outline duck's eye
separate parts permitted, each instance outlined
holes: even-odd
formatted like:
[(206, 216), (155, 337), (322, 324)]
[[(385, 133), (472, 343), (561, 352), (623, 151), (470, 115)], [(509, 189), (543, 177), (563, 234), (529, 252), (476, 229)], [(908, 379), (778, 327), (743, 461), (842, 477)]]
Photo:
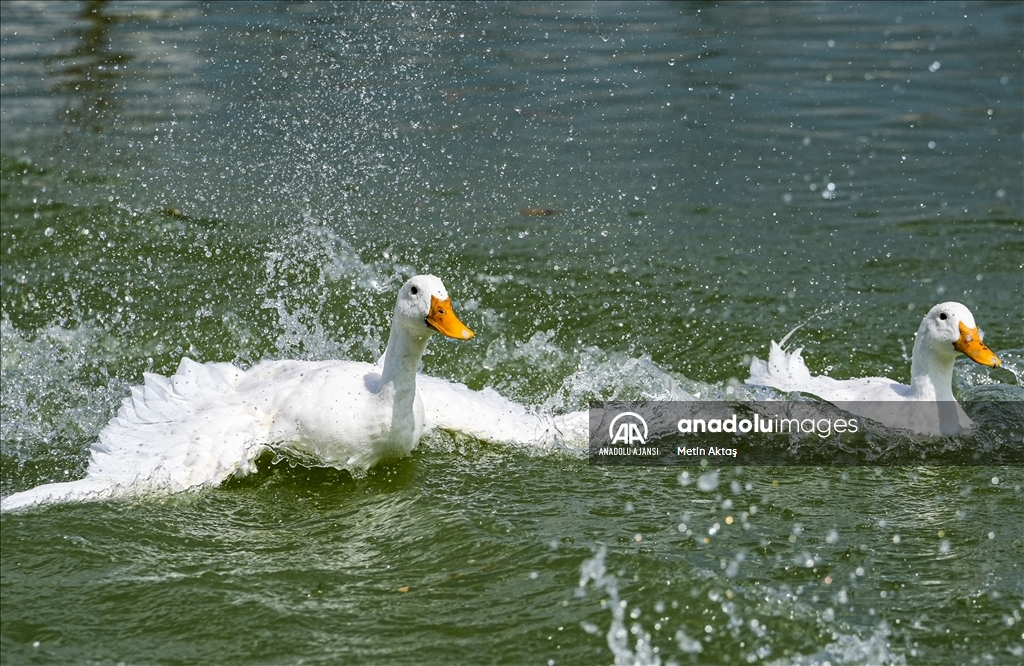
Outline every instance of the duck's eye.
[(413, 296), (414, 295), (418, 294), (418, 288), (414, 286), (412, 288), (411, 286), (410, 292)]
[(941, 313), (939, 316), (940, 320), (945, 320), (948, 318), (946, 313)]

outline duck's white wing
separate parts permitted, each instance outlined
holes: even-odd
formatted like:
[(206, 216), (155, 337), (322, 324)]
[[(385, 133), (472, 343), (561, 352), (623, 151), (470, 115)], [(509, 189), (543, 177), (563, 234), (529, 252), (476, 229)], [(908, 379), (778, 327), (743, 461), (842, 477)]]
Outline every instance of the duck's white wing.
[(840, 380), (825, 376), (812, 376), (801, 356), (802, 348), (789, 352), (785, 351), (776, 342), (772, 341), (767, 361), (753, 357), (750, 367), (750, 376), (745, 383), (752, 385), (772, 387), (781, 391), (807, 393), (831, 402), (886, 401), (906, 399), (911, 388), (888, 379), (876, 377)]
[(746, 380), (746, 384), (771, 387), (784, 391), (800, 391), (799, 386), (807, 386), (813, 379), (801, 356), (803, 348), (799, 348), (794, 352), (790, 353), (783, 350), (779, 344), (773, 340), (770, 346), (769, 355), (766, 361), (754, 357), (751, 362), (750, 369), (750, 377)]
[(184, 358), (174, 376), (167, 378), (147, 372), (143, 386), (133, 387), (131, 396), (125, 399), (116, 417), (100, 432), (99, 439), (92, 447), (87, 476), (81, 480), (43, 485), (2, 499), (2, 510), (8, 511), (45, 503), (106, 498), (152, 491), (173, 492), (206, 486), (216, 486), (231, 476), (251, 472), (253, 461), (267, 448), (271, 422), (266, 412), (243, 405), (237, 400), (235, 387), (245, 373), (227, 362), (200, 364)]
[(476, 392), (465, 385), (423, 375), (417, 375), (417, 390), (424, 408), (424, 432), (438, 429), (468, 436), (487, 442), (514, 446), (548, 448), (585, 448), (588, 440), (589, 421), (587, 412), (581, 411), (557, 416), (538, 412), (505, 398), (489, 387)]

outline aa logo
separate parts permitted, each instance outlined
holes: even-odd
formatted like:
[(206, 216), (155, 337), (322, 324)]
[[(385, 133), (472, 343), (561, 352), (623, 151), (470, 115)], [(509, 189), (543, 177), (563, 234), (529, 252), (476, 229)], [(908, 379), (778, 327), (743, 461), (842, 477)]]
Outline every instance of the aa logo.
[(616, 416), (612, 421), (609, 428), (610, 445), (623, 444), (631, 446), (645, 445), (648, 435), (648, 427), (644, 419), (638, 414), (634, 412), (623, 412)]

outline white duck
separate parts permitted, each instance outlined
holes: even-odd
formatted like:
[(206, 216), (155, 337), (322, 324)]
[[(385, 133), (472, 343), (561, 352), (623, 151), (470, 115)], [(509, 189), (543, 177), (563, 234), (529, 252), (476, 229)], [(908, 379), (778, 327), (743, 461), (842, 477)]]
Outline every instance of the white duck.
[(487, 389), (477, 392), (462, 385), (416, 373), (427, 344), (434, 332), (463, 341), (475, 335), (454, 315), (451, 300), (441, 280), (428, 274), (411, 278), (399, 291), (386, 353), (376, 364), (348, 361), (265, 361), (245, 371), (229, 363), (200, 363), (184, 358), (172, 378), (146, 373), (144, 386), (136, 387), (93, 445), (86, 477), (76, 481), (48, 484), (3, 498), (0, 509), (7, 511), (61, 501), (100, 499), (149, 492), (174, 492), (218, 485), (230, 477), (255, 471), (254, 461), (268, 449), (284, 450), (323, 464), (360, 472), (383, 460), (408, 456), (424, 433), (437, 428), (496, 443), (548, 447), (587, 442), (587, 412), (553, 416), (538, 414)]
[(811, 376), (801, 356), (802, 347), (790, 354), (772, 340), (768, 361), (752, 359), (747, 384), (766, 386), (783, 391), (808, 393), (830, 402), (851, 413), (867, 417), (888, 426), (902, 428), (928, 435), (951, 436), (970, 429), (973, 424), (956, 401), (951, 389), (954, 360), (962, 353), (977, 363), (992, 367), (1001, 366), (1001, 361), (982, 341), (982, 336), (969, 309), (960, 303), (948, 302), (934, 306), (924, 318), (916, 334), (911, 363), (911, 382), (909, 386), (884, 378), (866, 378), (839, 380), (824, 376)]

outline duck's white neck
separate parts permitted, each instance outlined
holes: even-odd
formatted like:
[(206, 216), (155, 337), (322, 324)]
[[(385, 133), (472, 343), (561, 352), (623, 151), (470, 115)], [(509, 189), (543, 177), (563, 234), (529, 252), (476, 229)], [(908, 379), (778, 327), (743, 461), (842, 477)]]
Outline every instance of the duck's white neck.
[(951, 349), (949, 354), (943, 354), (933, 348), (919, 335), (915, 343), (912, 360), (911, 373), (911, 386), (914, 397), (921, 400), (946, 401), (953, 401), (952, 384), (953, 369), (956, 353)]
[(380, 387), (381, 392), (390, 394), (394, 399), (396, 408), (411, 411), (415, 396), (415, 376), (430, 336), (426, 335), (419, 336), (411, 334), (398, 326), (393, 326), (385, 353), (384, 364), (381, 374)]

